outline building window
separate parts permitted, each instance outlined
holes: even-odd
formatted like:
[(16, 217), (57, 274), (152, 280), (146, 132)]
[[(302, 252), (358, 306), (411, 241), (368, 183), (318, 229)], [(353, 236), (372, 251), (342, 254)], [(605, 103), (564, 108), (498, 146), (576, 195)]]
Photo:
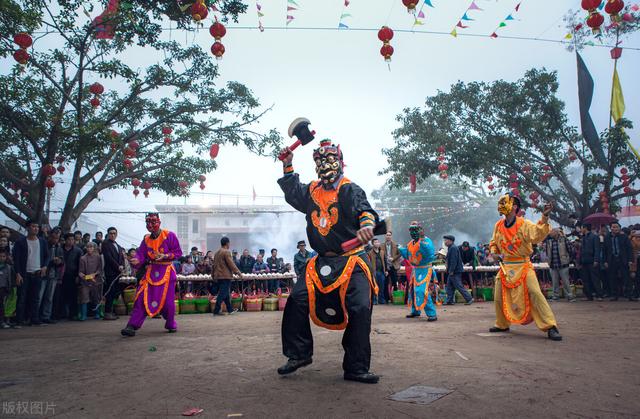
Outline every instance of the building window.
[(199, 230), (199, 220), (195, 219), (193, 220), (192, 221), (192, 233), (194, 234), (198, 234)]
[(182, 241), (187, 242), (188, 240), (188, 216), (177, 215), (177, 234), (181, 242)]

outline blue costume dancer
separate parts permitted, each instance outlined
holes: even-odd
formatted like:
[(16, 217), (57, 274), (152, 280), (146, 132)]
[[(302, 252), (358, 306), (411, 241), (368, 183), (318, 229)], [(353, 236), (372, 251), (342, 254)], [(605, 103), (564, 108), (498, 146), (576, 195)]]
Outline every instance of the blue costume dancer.
[(409, 293), (408, 304), (411, 309), (411, 314), (405, 316), (408, 318), (419, 317), (422, 310), (424, 309), (429, 321), (437, 321), (437, 315), (435, 306), (429, 291), (429, 286), (432, 284), (435, 277), (431, 264), (435, 258), (435, 250), (432, 241), (424, 236), (422, 227), (416, 224), (412, 224), (409, 229), (412, 240), (404, 247), (399, 248), (401, 254), (413, 267), (411, 276), (409, 280)]

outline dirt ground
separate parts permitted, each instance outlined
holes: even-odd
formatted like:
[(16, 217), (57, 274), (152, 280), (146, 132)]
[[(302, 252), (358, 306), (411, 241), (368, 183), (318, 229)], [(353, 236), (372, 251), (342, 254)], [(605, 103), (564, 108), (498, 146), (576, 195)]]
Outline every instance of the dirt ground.
[[(552, 302), (565, 341), (552, 343), (533, 325), (513, 327), (511, 333), (499, 336), (482, 336), (493, 323), (493, 303), (484, 303), (440, 309), (437, 323), (405, 318), (406, 308), (395, 306), (377, 306), (374, 310), (372, 338), (372, 371), (382, 375), (380, 383), (372, 386), (342, 380), (340, 333), (314, 327), (315, 351), (313, 364), (287, 377), (279, 377), (274, 370), (286, 360), (281, 354), (280, 337), (281, 312), (242, 313), (214, 318), (210, 315), (178, 315), (179, 333), (164, 334), (163, 320), (149, 319), (135, 338), (124, 338), (118, 333), (127, 320), (78, 322), (0, 331), (1, 364), (0, 397), (4, 407), (0, 417), (12, 417), (6, 410), (11, 402), (38, 401), (54, 406), (55, 418), (178, 418), (187, 408), (198, 407), (205, 410), (199, 417), (288, 418), (349, 418), (551, 417), (640, 417), (640, 303), (626, 302)], [(454, 390), (450, 394), (426, 406), (393, 401), (387, 397), (414, 384)], [(16, 417), (44, 417), (25, 414)]]

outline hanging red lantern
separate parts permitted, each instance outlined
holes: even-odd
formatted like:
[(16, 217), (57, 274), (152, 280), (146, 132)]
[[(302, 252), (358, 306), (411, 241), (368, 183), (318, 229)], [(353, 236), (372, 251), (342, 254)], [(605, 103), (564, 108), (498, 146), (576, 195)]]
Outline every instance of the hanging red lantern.
[(582, 0), (581, 3), (581, 7), (585, 10), (591, 12), (595, 11), (600, 5), (602, 1), (603, 0)]
[(147, 180), (142, 183), (142, 188), (147, 190), (151, 188), (152, 187), (152, 183), (149, 181)]
[(624, 193), (627, 194), (628, 194), (632, 192), (632, 190), (629, 186), (625, 186), (623, 189)]
[(638, 200), (635, 198), (634, 198), (631, 200), (631, 204), (634, 206), (636, 206), (638, 204)]
[(622, 183), (623, 186), (628, 186), (630, 185), (630, 181), (628, 180), (624, 180)]
[(511, 190), (511, 193), (514, 195), (519, 197), (520, 196), (520, 192), (519, 189), (515, 188)]
[(112, 139), (116, 139), (119, 138), (119, 134), (120, 135), (117, 131), (113, 130), (111, 130), (110, 133), (110, 135)]
[(171, 134), (173, 130), (172, 127), (168, 126), (164, 126), (162, 129), (162, 134), (166, 136)]
[(65, 160), (64, 156), (59, 155), (55, 157), (55, 159), (56, 163), (62, 164)]
[(63, 165), (59, 165), (57, 168), (57, 171), (61, 174), (63, 174), (65, 171), (65, 167)]
[(630, 178), (628, 174), (623, 174), (621, 177), (622, 180), (625, 181), (626, 181), (630, 180)]
[(546, 166), (543, 166), (543, 170), (546, 171), (550, 171), (551, 169), (552, 168), (548, 165), (544, 165)]
[(624, 175), (626, 175), (628, 173), (628, 169), (625, 167), (624, 167), (620, 169), (620, 173)]
[(200, 175), (198, 179), (199, 179), (200, 182), (205, 182), (206, 180), (206, 176), (204, 175)]
[(411, 14), (415, 14), (417, 2), (416, 0), (402, 0), (403, 5), (407, 8), (407, 12)]
[(446, 150), (444, 146), (443, 147), (442, 145), (437, 148), (438, 153), (445, 153)]
[(390, 62), (391, 60), (391, 56), (392, 56), (394, 52), (394, 48), (389, 44), (385, 44), (380, 48), (380, 53), (384, 58), (386, 62)]
[(201, 190), (204, 190), (205, 189), (205, 185), (204, 183), (200, 183), (200, 186), (199, 186)]
[(511, 182), (509, 186), (513, 189), (517, 189), (519, 185), (519, 183), (517, 182)]
[(493, 177), (492, 176), (488, 176), (486, 179), (487, 182), (491, 183), (493, 181)]
[(184, 181), (180, 181), (179, 180), (178, 185), (181, 189), (184, 189), (188, 186), (188, 182)]
[(518, 177), (516, 173), (511, 173), (510, 175), (510, 179), (513, 180), (517, 180), (517, 176)]
[(537, 199), (539, 195), (538, 194), (537, 192), (532, 192), (529, 196), (529, 197), (532, 201)]
[(210, 26), (209, 31), (211, 35), (216, 41), (220, 41), (220, 39), (224, 37), (226, 33), (226, 27), (221, 23), (216, 19), (216, 21)]
[(136, 150), (139, 148), (139, 143), (135, 140), (131, 140), (128, 144), (131, 149), (135, 151)]
[(30, 58), (30, 56), (26, 50), (22, 49), (19, 49), (14, 52), (13, 57), (19, 64), (24, 65), (25, 65)]
[(97, 97), (95, 97), (90, 100), (91, 107), (95, 108), (99, 107), (101, 102), (100, 101)]
[(138, 189), (134, 189), (133, 191), (133, 195), (137, 198), (140, 192)]
[(489, 184), (491, 185), (488, 185), (488, 189), (491, 191), (492, 191), (496, 188), (495, 187), (493, 184)]
[(143, 193), (146, 199), (147, 198), (148, 198), (150, 192), (148, 191), (150, 190), (145, 190)]
[(204, 0), (197, 0), (191, 7), (190, 6), (192, 18), (197, 22), (198, 22), (204, 19), (208, 16), (208, 9), (206, 5), (204, 4)]
[(164, 140), (164, 144), (169, 145), (171, 142), (171, 138), (169, 137), (165, 137)]
[(219, 151), (219, 144), (215, 143), (210, 147), (210, 157), (211, 159), (215, 159), (218, 155)]
[(624, 0), (607, 0), (606, 4), (604, 8), (605, 12), (610, 15), (611, 22), (619, 22), (622, 20), (619, 14), (624, 8)]
[(378, 39), (384, 43), (387, 43), (393, 38), (394, 34), (393, 30), (387, 26), (383, 26), (378, 32)]
[(104, 91), (104, 86), (97, 82), (91, 85), (89, 89), (91, 93), (95, 95), (99, 95), (103, 93)]
[(26, 33), (22, 32), (14, 35), (13, 38), (14, 42), (22, 49), (26, 49), (30, 47), (32, 45), (33, 41), (30, 35)]
[(604, 18), (600, 13), (596, 12), (594, 13), (593, 13), (588, 17), (586, 22), (588, 26), (592, 29), (593, 34), (598, 34), (601, 32), (600, 28), (604, 22)]
[(130, 169), (132, 167), (132, 163), (131, 160), (127, 159), (125, 159), (124, 158), (123, 163), (127, 169)]
[(445, 160), (445, 156), (443, 155), (439, 155), (437, 158), (437, 160), (441, 162)]
[(46, 164), (43, 168), (43, 174), (46, 176), (51, 176), (55, 175), (56, 171), (56, 168), (51, 164)]
[(131, 184), (136, 188), (140, 186), (141, 184), (141, 180), (137, 178), (133, 178)]
[(49, 176), (45, 182), (45, 186), (49, 189), (51, 189), (55, 187), (55, 183), (53, 179), (50, 177)]
[(531, 172), (532, 168), (531, 165), (527, 165), (529, 164), (525, 165), (522, 168), (523, 173), (527, 174)]
[(415, 193), (417, 188), (417, 178), (416, 174), (411, 174), (409, 177), (410, 187), (410, 191), (411, 193)]
[(134, 158), (136, 154), (135, 150), (131, 149), (133, 148), (125, 147), (124, 151), (123, 152), (126, 157), (130, 158)]
[(219, 60), (221, 59), (225, 52), (225, 48), (223, 44), (221, 42), (217, 41), (211, 46), (211, 53)]
[(441, 172), (440, 174), (440, 178), (444, 180), (446, 180), (448, 178), (448, 174), (445, 172)]
[(445, 163), (441, 163), (438, 167), (438, 171), (446, 171), (448, 169), (448, 165)]
[(116, 151), (118, 146), (116, 143), (111, 143), (111, 146), (110, 147), (112, 151)]

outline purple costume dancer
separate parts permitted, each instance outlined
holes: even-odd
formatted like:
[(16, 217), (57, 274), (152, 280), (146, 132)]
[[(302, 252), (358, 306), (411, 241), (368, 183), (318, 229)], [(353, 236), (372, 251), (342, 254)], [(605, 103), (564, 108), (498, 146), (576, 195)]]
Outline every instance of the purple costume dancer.
[(121, 330), (122, 336), (135, 336), (135, 331), (141, 327), (147, 315), (152, 318), (161, 312), (166, 321), (165, 328), (171, 333), (177, 332), (177, 324), (175, 320), (175, 291), (177, 276), (172, 262), (181, 257), (182, 253), (177, 236), (172, 232), (160, 229), (160, 219), (158, 213), (148, 213), (145, 219), (147, 228), (150, 234), (146, 235), (138, 249), (132, 263), (135, 269), (145, 268), (145, 273), (137, 287), (134, 306), (130, 319), (125, 329)]

